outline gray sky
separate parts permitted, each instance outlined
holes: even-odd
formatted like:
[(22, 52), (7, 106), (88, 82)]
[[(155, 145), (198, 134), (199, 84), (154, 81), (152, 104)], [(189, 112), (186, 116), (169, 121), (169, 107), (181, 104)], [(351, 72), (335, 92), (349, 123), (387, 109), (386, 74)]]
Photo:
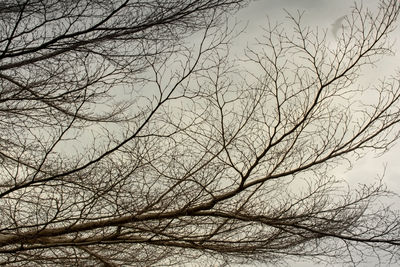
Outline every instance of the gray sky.
[[(350, 13), (350, 7), (355, 3), (350, 0), (257, 0), (238, 13), (237, 18), (239, 21), (248, 22), (248, 26), (245, 32), (237, 42), (237, 46), (241, 49), (245, 48), (246, 43), (251, 44), (255, 38), (262, 33), (261, 26), (266, 24), (266, 17), (268, 16), (271, 22), (279, 21), (283, 22), (286, 15), (284, 9), (290, 12), (295, 12), (298, 10), (305, 11), (304, 18), (304, 22), (311, 26), (317, 26), (322, 29), (329, 28), (329, 35), (331, 32), (330, 26), (339, 18)], [(369, 183), (375, 181), (378, 175), (382, 175), (385, 169), (385, 176), (384, 181), (390, 190), (400, 194), (400, 166), (399, 162), (400, 148), (400, 144), (396, 144), (389, 152), (378, 158), (372, 154), (357, 161), (350, 170), (346, 167), (339, 167), (333, 172), (339, 177), (344, 177), (350, 184)], [(385, 76), (395, 75), (395, 70), (399, 71), (399, 64), (395, 64), (400, 61), (400, 57), (398, 52), (396, 56), (390, 57), (386, 57), (373, 68), (366, 72), (363, 76), (363, 81), (367, 84)], [(377, 0), (362, 0), (363, 4), (373, 10), (378, 2)], [(296, 266), (300, 267), (311, 266), (326, 266), (324, 265), (310, 265), (310, 263), (295, 262), (291, 262), (289, 266)], [(392, 37), (400, 36), (400, 32), (398, 29)], [(370, 264), (360, 266), (376, 266), (372, 261)], [(396, 43), (395, 49), (399, 50), (400, 45)], [(393, 204), (400, 209), (400, 203)], [(331, 40), (335, 41), (332, 33)]]
[[(286, 13), (284, 9), (290, 12), (304, 11), (305, 22), (311, 26), (317, 26), (321, 28), (328, 28), (328, 34), (331, 34), (330, 30), (332, 24), (341, 16), (349, 14), (350, 8), (354, 2), (350, 0), (256, 0), (247, 7), (238, 13), (238, 20), (249, 23), (246, 31), (238, 42), (238, 46), (243, 50), (245, 43), (251, 44), (257, 36), (262, 33), (261, 26), (265, 24), (267, 15), (271, 22), (281, 22), (285, 20)], [(351, 171), (346, 169), (346, 174), (351, 180), (353, 177), (356, 182), (361, 182), (357, 177), (364, 179), (368, 176), (375, 178), (377, 174), (381, 174), (386, 164), (386, 170), (385, 181), (394, 190), (400, 193), (400, 163), (398, 159), (400, 154), (400, 144), (396, 144), (389, 152), (378, 158), (374, 155), (370, 155), (356, 162)], [(385, 57), (373, 67), (363, 73), (362, 78), (365, 84), (372, 83), (376, 80), (385, 76), (395, 75), (400, 69), (400, 64), (396, 64), (400, 61), (400, 52), (396, 51), (396, 55), (392, 57)], [(377, 0), (363, 0), (362, 3), (372, 9), (376, 6)], [(395, 41), (400, 34), (400, 29), (397, 29), (392, 36)], [(400, 46), (398, 39), (394, 50), (399, 50)], [(343, 173), (342, 169), (339, 173)]]

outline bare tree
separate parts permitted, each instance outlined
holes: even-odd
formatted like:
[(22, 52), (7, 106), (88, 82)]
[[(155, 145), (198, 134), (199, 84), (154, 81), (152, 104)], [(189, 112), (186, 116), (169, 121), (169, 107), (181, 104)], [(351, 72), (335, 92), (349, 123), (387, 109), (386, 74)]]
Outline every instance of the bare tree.
[(383, 261), (399, 261), (400, 221), (398, 213), (379, 204), (382, 197), (393, 195), (380, 183), (353, 188), (328, 172), (332, 167), (372, 151), (386, 151), (398, 138), (400, 86), (398, 78), (382, 80), (373, 90), (374, 103), (355, 101), (367, 90), (356, 86), (362, 69), (392, 51), (388, 36), (393, 30), (400, 8), (398, 0), (382, 0), (378, 12), (372, 13), (356, 5), (349, 16), (342, 21), (343, 29), (334, 48), (326, 41), (327, 33), (302, 26), (301, 13), (288, 16), (293, 30), (270, 24), (256, 46), (248, 49), (244, 61), (235, 61), (228, 53), (235, 31), (224, 20), (226, 14), (244, 5), (245, 1), (234, 0), (114, 1), (3, 1), (0, 13), (0, 147), (1, 180), (0, 263), (9, 266), (35, 265), (46, 266), (165, 266), (189, 263), (224, 264), (259, 261), (274, 264), (296, 257), (348, 262), (356, 265), (373, 255)]

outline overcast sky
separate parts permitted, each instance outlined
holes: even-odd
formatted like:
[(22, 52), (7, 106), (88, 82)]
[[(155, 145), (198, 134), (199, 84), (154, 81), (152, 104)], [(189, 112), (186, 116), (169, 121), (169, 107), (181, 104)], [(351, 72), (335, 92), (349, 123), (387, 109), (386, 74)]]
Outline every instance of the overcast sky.
[[(327, 28), (330, 34), (332, 25), (337, 19), (350, 13), (350, 7), (355, 3), (350, 0), (256, 0), (238, 13), (237, 18), (240, 21), (249, 23), (246, 31), (237, 42), (237, 46), (243, 46), (247, 43), (251, 44), (252, 40), (262, 33), (261, 27), (265, 24), (267, 15), (272, 22), (277, 21), (283, 22), (286, 15), (284, 9), (290, 12), (295, 12), (298, 10), (305, 11), (304, 18), (304, 23), (322, 28)], [(386, 154), (378, 158), (372, 154), (356, 162), (351, 170), (344, 167), (336, 169), (335, 173), (340, 177), (345, 177), (350, 184), (366, 183), (374, 181), (378, 175), (382, 174), (386, 165), (386, 169), (384, 181), (388, 188), (400, 194), (400, 144), (397, 144)], [(400, 52), (396, 56), (384, 58), (376, 67), (363, 75), (365, 84), (381, 78), (385, 75), (389, 76), (395, 74), (396, 68), (399, 72)], [(362, 0), (363, 4), (373, 10), (377, 6), (378, 0)], [(305, 263), (294, 262), (289, 265), (301, 267), (310, 266), (326, 266), (324, 265), (312, 265)], [(398, 29), (393, 35), (394, 40), (400, 36)], [(399, 50), (400, 43), (397, 43), (394, 48)], [(361, 266), (374, 266), (373, 262), (371, 264)], [(330, 38), (334, 41), (333, 34)], [(400, 207), (398, 202), (396, 207)]]
[[(238, 42), (239, 49), (243, 49), (246, 43), (251, 44), (255, 37), (259, 36), (262, 32), (262, 26), (265, 25), (267, 16), (273, 22), (284, 22), (286, 14), (284, 10), (291, 12), (304, 11), (304, 19), (306, 23), (312, 26), (317, 26), (322, 29), (327, 28), (332, 42), (334, 42), (333, 34), (331, 34), (331, 28), (333, 23), (339, 18), (350, 13), (350, 8), (354, 5), (354, 1), (348, 0), (256, 0), (246, 8), (240, 11), (237, 17), (239, 21), (248, 23), (246, 31)], [(386, 163), (386, 182), (394, 190), (400, 193), (400, 160), (398, 159), (400, 155), (400, 144), (398, 144), (386, 154), (378, 158), (372, 155), (358, 161), (353, 169), (345, 174), (351, 179), (358, 180), (356, 176), (365, 180), (368, 175), (375, 179), (376, 174), (381, 174)], [(371, 83), (385, 76), (395, 75), (396, 71), (400, 71), (400, 64), (396, 64), (400, 61), (400, 53), (397, 51), (396, 55), (392, 57), (385, 57), (373, 67), (363, 73), (362, 77), (365, 84)], [(400, 50), (400, 40), (400, 29), (398, 29), (392, 34), (393, 40), (397, 41), (394, 50)], [(375, 0), (363, 0), (362, 3), (369, 8), (374, 9), (379, 1)]]

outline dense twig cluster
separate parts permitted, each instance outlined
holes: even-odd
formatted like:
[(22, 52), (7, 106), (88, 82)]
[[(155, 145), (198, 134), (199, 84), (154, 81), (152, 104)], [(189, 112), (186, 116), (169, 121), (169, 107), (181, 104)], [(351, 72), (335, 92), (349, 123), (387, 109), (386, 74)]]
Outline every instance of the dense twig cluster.
[[(399, 215), (389, 209), (378, 206), (376, 199), (389, 194), (382, 183), (350, 190), (328, 172), (331, 165), (372, 150), (385, 150), (399, 137), (395, 127), (400, 120), (399, 79), (383, 80), (375, 89), (376, 101), (369, 105), (353, 101), (362, 91), (355, 84), (362, 67), (391, 52), (388, 38), (400, 11), (398, 0), (383, 0), (377, 14), (372, 14), (357, 6), (343, 21), (347, 24), (334, 48), (328, 45), (326, 34), (303, 27), (301, 14), (289, 15), (292, 31), (270, 24), (256, 46), (247, 50), (245, 62), (239, 67), (228, 54), (234, 32), (228, 26), (222, 27), (225, 14), (244, 5), (246, 1), (233, 0), (115, 1), (34, 1), (2, 2), (0, 22), (0, 262), (11, 267), (34, 263), (42, 266), (69, 265), (138, 266), (183, 264), (190, 261), (228, 263), (251, 261), (278, 262), (289, 257), (308, 257), (346, 261), (356, 264), (372, 252), (384, 260), (399, 260), (400, 230)], [(192, 45), (184, 39), (190, 35), (197, 41)], [(244, 74), (242, 65), (253, 71)]]

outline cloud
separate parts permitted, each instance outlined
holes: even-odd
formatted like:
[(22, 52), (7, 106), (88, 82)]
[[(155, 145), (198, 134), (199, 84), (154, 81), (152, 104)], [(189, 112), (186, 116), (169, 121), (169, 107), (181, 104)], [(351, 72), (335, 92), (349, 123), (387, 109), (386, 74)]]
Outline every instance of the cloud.
[(336, 20), (335, 21), (332, 25), (331, 29), (332, 33), (333, 34), (335, 38), (337, 38), (337, 34), (340, 29), (343, 29), (348, 28), (343, 25), (343, 22), (346, 17), (347, 16), (343, 16), (341, 17)]

